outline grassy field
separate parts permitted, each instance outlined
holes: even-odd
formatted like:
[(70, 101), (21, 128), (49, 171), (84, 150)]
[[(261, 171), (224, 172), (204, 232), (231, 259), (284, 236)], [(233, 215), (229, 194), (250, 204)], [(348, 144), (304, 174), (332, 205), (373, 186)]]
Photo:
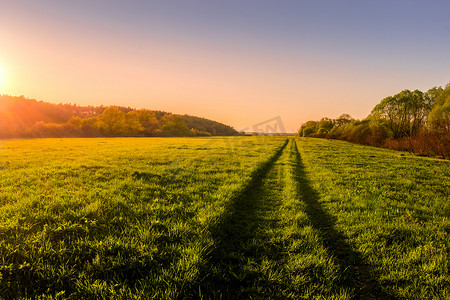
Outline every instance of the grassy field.
[(142, 138), (9, 140), (0, 142), (0, 296), (4, 298), (80, 299), (221, 298), (390, 299), (450, 298), (449, 260), (450, 162), (338, 141), (276, 137), (231, 137), (227, 138)]

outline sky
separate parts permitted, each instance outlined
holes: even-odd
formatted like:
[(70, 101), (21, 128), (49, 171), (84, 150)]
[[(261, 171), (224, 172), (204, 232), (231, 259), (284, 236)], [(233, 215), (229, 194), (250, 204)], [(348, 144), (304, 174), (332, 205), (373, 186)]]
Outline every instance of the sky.
[(0, 94), (20, 96), (56, 103), (75, 103), (79, 105), (118, 105), (159, 110), (204, 117), (230, 125), (239, 130), (276, 118), (282, 121), (286, 132), (296, 132), (302, 123), (324, 117), (335, 118), (345, 112), (358, 119), (365, 118), (381, 99), (407, 89), (425, 91), (435, 86), (445, 86), (450, 80), (450, 0), (364, 0), (309, 0), (146, 0), (117, 1), (113, 0), (39, 0), (0, 0)]

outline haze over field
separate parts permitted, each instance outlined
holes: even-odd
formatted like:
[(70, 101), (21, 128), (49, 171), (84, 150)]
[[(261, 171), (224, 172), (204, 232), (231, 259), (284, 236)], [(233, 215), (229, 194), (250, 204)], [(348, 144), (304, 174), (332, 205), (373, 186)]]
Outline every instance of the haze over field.
[(281, 117), (287, 131), (296, 131), (302, 122), (327, 116), (336, 117), (345, 112), (356, 118), (364, 118), (381, 99), (405, 89), (426, 89), (449, 82), (450, 25), (448, 1), (296, 1), (131, 1), (32, 1), (26, 0), (8, 1), (0, 0), (0, 94), (19, 95), (43, 100), (84, 105), (118, 105), (167, 111), (204, 117), (234, 126), (238, 130), (277, 116)]

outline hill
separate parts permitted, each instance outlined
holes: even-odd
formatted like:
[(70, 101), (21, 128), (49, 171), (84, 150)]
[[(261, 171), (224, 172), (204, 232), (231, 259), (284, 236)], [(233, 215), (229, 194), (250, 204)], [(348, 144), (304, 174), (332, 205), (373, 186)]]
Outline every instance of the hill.
[(125, 136), (225, 136), (238, 135), (237, 131), (230, 126), (208, 119), (187, 115), (179, 115), (166, 112), (143, 109), (134, 109), (130, 107), (116, 106), (79, 106), (75, 104), (54, 104), (27, 98), (23, 96), (18, 97), (6, 95), (0, 95), (0, 138), (23, 138), (46, 137), (102, 137)]

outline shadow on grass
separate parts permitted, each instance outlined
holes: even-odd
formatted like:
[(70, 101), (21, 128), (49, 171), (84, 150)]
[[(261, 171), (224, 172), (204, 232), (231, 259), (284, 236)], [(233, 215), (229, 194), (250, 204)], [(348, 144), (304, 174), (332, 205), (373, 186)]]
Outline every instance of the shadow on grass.
[(324, 209), (319, 202), (319, 196), (308, 181), (302, 159), (297, 147), (295, 147), (296, 155), (295, 179), (299, 185), (298, 195), (301, 195), (303, 200), (306, 204), (306, 213), (312, 225), (319, 233), (329, 254), (334, 256), (339, 266), (341, 275), (340, 286), (353, 288), (355, 292), (354, 299), (395, 299), (395, 297), (386, 293), (380, 285), (374, 272), (369, 264), (364, 259), (359, 252), (355, 251), (352, 247), (346, 240), (345, 236), (336, 230), (334, 218), (327, 212)]
[(205, 254), (206, 264), (201, 266), (197, 280), (185, 286), (178, 297), (182, 298), (229, 299), (246, 299), (261, 292), (260, 287), (264, 287), (266, 290), (272, 288), (264, 280), (256, 268), (252, 268), (252, 262), (259, 265), (263, 258), (273, 259), (282, 254), (277, 245), (256, 242), (265, 238), (261, 236), (261, 227), (270, 226), (263, 218), (266, 203), (262, 202), (265, 190), (263, 180), (272, 169), (288, 143), (287, 139), (282, 147), (254, 173), (250, 181), (242, 191), (231, 200), (224, 215), (210, 230), (214, 239), (214, 247), (210, 252)]

